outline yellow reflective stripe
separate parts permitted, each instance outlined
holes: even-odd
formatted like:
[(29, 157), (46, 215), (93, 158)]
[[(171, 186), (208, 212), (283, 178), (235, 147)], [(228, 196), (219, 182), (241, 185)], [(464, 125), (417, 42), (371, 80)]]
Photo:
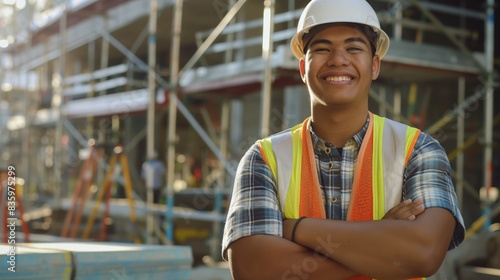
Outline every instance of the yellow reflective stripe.
[(297, 125), (290, 130), (291, 134), (293, 146), (293, 165), (290, 182), (286, 198), (285, 217), (295, 219), (299, 218), (300, 192), (301, 173), (302, 153), (302, 148), (301, 125)]
[(276, 160), (272, 147), (271, 139), (270, 138), (267, 138), (260, 140), (260, 144), (262, 147), (264, 152), (265, 160), (272, 172), (275, 180), (277, 183), (277, 167)]
[(419, 130), (416, 128), (408, 126), (406, 132), (405, 154), (405, 158), (407, 158), (408, 153), (411, 152), (410, 149), (410, 147), (412, 143), (414, 138)]
[(372, 182), (373, 216), (373, 220), (380, 220), (385, 214), (385, 197), (384, 174), (383, 153), (382, 142), (383, 144), (384, 126), (385, 118), (383, 118), (373, 114), (373, 146), (372, 169)]

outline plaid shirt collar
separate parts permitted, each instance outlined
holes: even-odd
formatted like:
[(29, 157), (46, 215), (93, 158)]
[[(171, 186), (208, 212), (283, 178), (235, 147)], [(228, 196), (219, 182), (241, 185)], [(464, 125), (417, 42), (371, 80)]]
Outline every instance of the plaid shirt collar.
[[(324, 140), (317, 136), (313, 130), (312, 124), (311, 126), (310, 124), (309, 129), (311, 134), (313, 146), (315, 150), (321, 149), (321, 147), (334, 147), (334, 145), (330, 142)], [(352, 138), (355, 142), (356, 143), (358, 148), (360, 147), (363, 139), (367, 131), (369, 124), (370, 119), (369, 116), (368, 116), (364, 125), (361, 130), (352, 137)], [(309, 122), (311, 121), (310, 119)]]

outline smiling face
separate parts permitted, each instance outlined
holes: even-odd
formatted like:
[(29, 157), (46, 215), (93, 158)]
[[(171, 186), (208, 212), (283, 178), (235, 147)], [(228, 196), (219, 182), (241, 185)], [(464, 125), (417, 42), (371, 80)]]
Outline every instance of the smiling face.
[(373, 56), (369, 41), (363, 33), (352, 27), (343, 25), (333, 25), (323, 29), (313, 36), (309, 42), (307, 51), (304, 58), (300, 60), (300, 70), (303, 81), (308, 87), (310, 93), (313, 112), (321, 107), (346, 109), (351, 108), (358, 110), (368, 110), (368, 95), (372, 80), (377, 79), (380, 68), (380, 60), (378, 56)]

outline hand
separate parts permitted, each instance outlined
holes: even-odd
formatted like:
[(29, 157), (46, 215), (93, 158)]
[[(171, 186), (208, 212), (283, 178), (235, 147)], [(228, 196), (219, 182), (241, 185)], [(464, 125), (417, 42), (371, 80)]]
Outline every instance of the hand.
[[(411, 221), (415, 220), (417, 216), (424, 212), (425, 208), (421, 199), (418, 199), (412, 202), (409, 198), (394, 207), (387, 212), (382, 219), (406, 220)], [(291, 241), (292, 231), (297, 219), (283, 219), (283, 238)]]
[(411, 221), (415, 220), (418, 215), (424, 212), (425, 208), (422, 199), (418, 199), (412, 202), (409, 198), (394, 207), (387, 212), (382, 219), (406, 220)]

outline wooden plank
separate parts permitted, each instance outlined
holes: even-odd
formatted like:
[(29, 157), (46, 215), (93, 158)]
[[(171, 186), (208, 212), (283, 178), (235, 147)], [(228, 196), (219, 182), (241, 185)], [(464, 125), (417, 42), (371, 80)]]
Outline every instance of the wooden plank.
[(124, 73), (128, 71), (128, 67), (127, 64), (122, 64), (114, 66), (94, 71), (93, 73), (89, 73), (81, 74), (76, 75), (67, 77), (64, 78), (64, 83), (65, 85), (69, 85), (79, 83), (83, 83), (88, 82), (94, 79), (101, 79), (110, 76), (119, 74)]
[(128, 80), (124, 77), (118, 77), (105, 81), (99, 82), (93, 85), (91, 84), (79, 84), (72, 87), (64, 90), (63, 92), (65, 96), (73, 96), (71, 97), (85, 96), (92, 91), (97, 92), (115, 88), (126, 85)]

